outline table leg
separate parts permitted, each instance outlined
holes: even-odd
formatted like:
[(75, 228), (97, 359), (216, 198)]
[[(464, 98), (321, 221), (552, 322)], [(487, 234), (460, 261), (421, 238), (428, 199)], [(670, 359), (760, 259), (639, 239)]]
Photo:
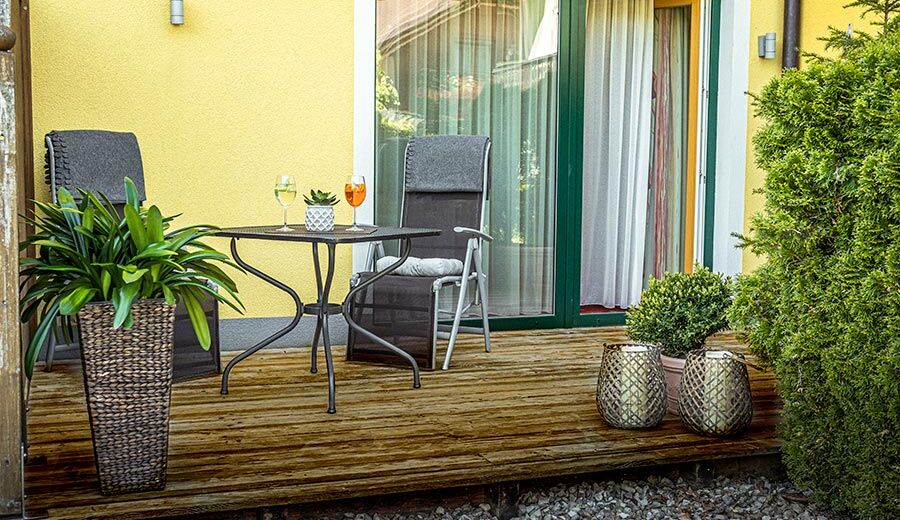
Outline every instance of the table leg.
[(322, 326), (321, 321), (317, 319), (317, 322), (315, 330), (312, 344), (311, 363), (310, 372), (313, 374), (317, 374), (317, 352), (318, 346), (322, 331)]
[(411, 242), (409, 238), (405, 238), (401, 240), (401, 256), (399, 260), (385, 269), (375, 274), (367, 280), (359, 284), (348, 293), (342, 305), (342, 312), (349, 326), (358, 333), (365, 336), (395, 353), (406, 360), (413, 367), (414, 377), (414, 388), (418, 388), (421, 386), (420, 381), (419, 366), (415, 359), (408, 353), (398, 347), (367, 330), (355, 322), (352, 317), (350, 310), (351, 303), (357, 293), (399, 268), (409, 257), (411, 250)]
[(316, 265), (316, 276), (321, 288), (319, 295), (319, 313), (317, 317), (317, 330), (321, 329), (321, 336), (325, 355), (328, 379), (328, 387), (329, 391), (327, 412), (331, 414), (336, 413), (335, 396), (336, 392), (335, 379), (330, 336), (328, 306), (329, 296), (333, 281), (335, 266), (335, 244), (327, 243), (328, 257), (327, 271), (324, 280), (324, 285), (320, 284), (322, 280), (316, 245), (314, 248), (314, 257)]
[[(321, 268), (318, 251), (318, 243), (314, 242), (311, 244), (317, 288), (317, 302), (320, 306), (328, 302), (322, 300), (323, 288)], [(313, 341), (311, 347), (311, 366), (310, 370), (312, 374), (318, 373), (317, 366), (317, 353), (319, 340), (322, 330), (322, 321), (317, 315), (317, 321)]]
[(231, 244), (232, 257), (239, 266), (277, 288), (285, 292), (293, 299), (295, 306), (295, 314), (290, 324), (233, 358), (227, 365), (223, 372), (220, 392), (223, 396), (228, 394), (228, 383), (230, 372), (238, 363), (287, 334), (297, 326), (303, 313), (303, 304), (296, 292), (286, 285), (243, 261), (237, 250), (237, 239), (232, 237)]

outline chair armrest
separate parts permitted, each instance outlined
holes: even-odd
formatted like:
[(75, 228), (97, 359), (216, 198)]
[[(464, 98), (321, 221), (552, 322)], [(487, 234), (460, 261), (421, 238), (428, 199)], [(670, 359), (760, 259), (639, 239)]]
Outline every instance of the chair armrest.
[(464, 227), (454, 227), (454, 232), (462, 234), (468, 234), (472, 236), (489, 242), (493, 240), (491, 236), (478, 230), (470, 228)]
[(375, 271), (376, 261), (385, 255), (383, 244), (381, 240), (377, 241), (369, 242), (367, 248), (365, 262), (363, 270), (366, 271)]

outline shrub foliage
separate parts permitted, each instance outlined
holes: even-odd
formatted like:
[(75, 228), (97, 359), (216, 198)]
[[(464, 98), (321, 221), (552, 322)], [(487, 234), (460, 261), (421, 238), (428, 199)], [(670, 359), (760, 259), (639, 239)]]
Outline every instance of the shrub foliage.
[(628, 310), (626, 321), (629, 335), (633, 340), (659, 345), (664, 354), (673, 357), (684, 357), (688, 351), (701, 347), (710, 335), (726, 326), (726, 312), (731, 302), (731, 288), (728, 280), (704, 267), (696, 265), (693, 273), (667, 273), (660, 279), (651, 278), (647, 289), (642, 292), (640, 304)]
[(862, 35), (847, 44), (840, 59), (815, 58), (804, 68), (771, 80), (755, 101), (756, 112), (766, 123), (754, 138), (757, 164), (766, 171), (764, 210), (753, 218), (744, 246), (767, 259), (764, 266), (739, 280), (735, 303), (729, 313), (732, 326), (746, 330), (753, 351), (775, 368), (784, 405), (784, 458), (793, 481), (812, 489), (820, 502), (863, 518), (900, 518), (900, 239), (900, 37), (892, 28), (896, 0), (884, 1), (882, 30), (878, 36)]

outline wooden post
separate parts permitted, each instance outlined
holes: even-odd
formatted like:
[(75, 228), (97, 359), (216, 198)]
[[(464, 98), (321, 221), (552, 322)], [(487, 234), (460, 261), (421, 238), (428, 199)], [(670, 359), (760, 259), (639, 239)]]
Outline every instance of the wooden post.
[[(32, 214), (34, 208), (35, 188), (34, 175), (32, 107), (31, 96), (30, 15), (29, 0), (0, 0), (0, 2), (8, 1), (11, 5), (11, 27), (15, 34), (15, 45), (13, 51), (16, 68), (16, 96), (15, 100), (17, 157), (19, 214)], [(20, 238), (33, 233), (32, 226), (20, 220), (19, 231)], [(22, 342), (28, 342), (29, 325), (22, 329)], [(35, 253), (32, 247), (24, 255), (33, 257)]]
[(22, 516), (24, 511), (22, 426), (23, 422), (22, 391), (22, 364), (18, 310), (18, 188), (16, 146), (16, 68), (12, 50), (15, 43), (15, 33), (11, 30), (12, 0), (0, 0), (0, 274), (0, 373), (0, 471), (0, 516)]

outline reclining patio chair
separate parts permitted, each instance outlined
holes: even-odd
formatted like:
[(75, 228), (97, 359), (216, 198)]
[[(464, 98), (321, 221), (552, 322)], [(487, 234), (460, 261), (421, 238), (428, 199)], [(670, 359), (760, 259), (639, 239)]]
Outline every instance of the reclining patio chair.
[[(56, 204), (58, 188), (63, 187), (70, 191), (76, 200), (81, 200), (79, 189), (96, 193), (103, 193), (122, 215), (125, 202), (124, 178), (129, 177), (135, 183), (141, 202), (146, 200), (141, 152), (135, 134), (95, 130), (73, 130), (68, 131), (53, 131), (45, 136), (46, 154), (45, 158), (46, 180), (50, 187), (52, 200)], [(179, 380), (219, 371), (218, 307), (214, 298), (207, 298), (200, 302), (210, 322), (212, 346), (208, 352), (201, 349), (194, 335), (186, 309), (179, 305), (176, 309), (174, 379)], [(49, 335), (44, 370), (51, 371), (60, 338), (54, 330)], [(74, 331), (68, 331), (65, 337), (74, 338)], [(63, 344), (71, 348), (74, 344)]]
[[(493, 239), (483, 231), (490, 180), (490, 138), (478, 136), (431, 136), (412, 138), (406, 148), (401, 223), (404, 227), (433, 228), (442, 230), (441, 236), (413, 240), (410, 258), (396, 271), (359, 294), (353, 304), (354, 319), (377, 335), (392, 337), (394, 343), (410, 353), (425, 368), (434, 368), (437, 337), (450, 338), (442, 368), (448, 370), (458, 334), (462, 332), (483, 334), (486, 352), (490, 351), (487, 299), (487, 279), (482, 258), (484, 243)], [(348, 343), (348, 359), (364, 359), (392, 363), (396, 358), (384, 352), (381, 347), (351, 332)], [(368, 277), (396, 262), (398, 257), (385, 256), (382, 244), (376, 243), (370, 246), (367, 269), (360, 277)], [(455, 285), (460, 292), (452, 310), (440, 309), (441, 291)], [(461, 319), (473, 305), (480, 307), (482, 327), (462, 327)], [(474, 294), (470, 298), (469, 289), (474, 282)], [(440, 323), (451, 318), (453, 324)]]

